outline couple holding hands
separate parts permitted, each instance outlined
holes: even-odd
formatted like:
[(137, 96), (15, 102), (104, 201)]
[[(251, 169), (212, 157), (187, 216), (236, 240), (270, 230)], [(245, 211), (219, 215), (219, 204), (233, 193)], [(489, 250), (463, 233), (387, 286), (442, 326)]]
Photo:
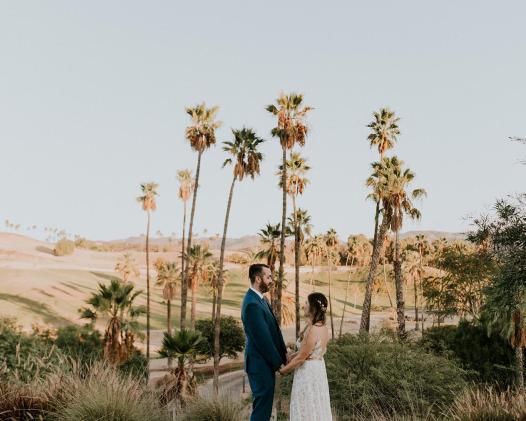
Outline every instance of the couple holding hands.
[(293, 384), (290, 401), (290, 421), (332, 421), (328, 383), (324, 359), (330, 332), (326, 325), (327, 298), (322, 293), (313, 293), (309, 294), (303, 308), (308, 323), (296, 343), (297, 352), (288, 355), (281, 331), (267, 299), (263, 294), (269, 291), (273, 283), (272, 275), (269, 266), (262, 264), (252, 264), (249, 269), (250, 287), (243, 300), (241, 315), (246, 337), (245, 360), (245, 368), (253, 396), (253, 408), (250, 421), (268, 421), (271, 416), (273, 403), (276, 372), (283, 376), (294, 372)]

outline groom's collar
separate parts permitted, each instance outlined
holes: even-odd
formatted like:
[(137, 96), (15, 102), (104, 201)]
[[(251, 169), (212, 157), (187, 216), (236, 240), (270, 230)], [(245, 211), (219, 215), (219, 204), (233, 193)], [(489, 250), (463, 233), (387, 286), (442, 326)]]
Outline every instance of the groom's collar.
[(252, 287), (249, 288), (249, 289), (256, 293), (260, 299), (263, 299), (263, 294), (259, 291), (256, 289)]

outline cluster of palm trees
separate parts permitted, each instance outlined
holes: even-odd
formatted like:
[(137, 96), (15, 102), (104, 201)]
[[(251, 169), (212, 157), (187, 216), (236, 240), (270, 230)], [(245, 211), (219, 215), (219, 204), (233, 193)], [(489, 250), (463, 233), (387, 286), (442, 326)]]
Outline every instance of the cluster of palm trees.
[[(332, 300), (332, 275), (334, 266), (340, 262), (339, 243), (336, 231), (332, 229), (323, 235), (312, 236), (309, 212), (298, 207), (298, 200), (309, 183), (307, 176), (310, 167), (307, 161), (298, 151), (306, 142), (309, 133), (306, 118), (312, 108), (304, 105), (302, 94), (280, 94), (275, 103), (265, 107), (277, 120), (270, 134), (280, 142), (282, 158), (277, 174), (282, 194), (281, 223), (268, 224), (259, 233), (263, 249), (252, 258), (265, 260), (276, 277), (271, 296), (272, 307), (279, 323), (295, 320), (297, 337), (300, 329), (300, 270), (302, 255), (312, 267), (311, 288), (314, 288), (314, 267), (324, 261), (327, 266), (331, 334), (334, 339), (335, 333)], [(254, 179), (260, 172), (260, 166), (263, 156), (259, 149), (263, 141), (251, 128), (232, 129), (232, 140), (223, 143), (223, 149), (228, 156), (223, 165), (232, 169), (232, 177), (228, 192), (219, 258), (215, 261), (207, 247), (192, 244), (194, 220), (203, 154), (216, 143), (216, 129), (222, 124), (216, 119), (218, 107), (208, 107), (203, 103), (185, 110), (192, 120), (184, 135), (197, 155), (195, 178), (189, 170), (179, 171), (177, 177), (180, 183), (179, 196), (183, 203), (183, 222), (180, 263), (156, 261), (157, 284), (163, 288), (163, 296), (167, 303), (167, 332), (172, 332), (170, 303), (175, 299), (176, 286), (180, 285), (180, 330), (186, 329), (188, 293), (190, 288), (192, 302), (189, 328), (194, 329), (196, 317), (196, 291), (200, 283), (209, 284), (213, 296), (214, 348), (214, 390), (218, 390), (220, 320), (226, 275), (225, 264), (225, 251), (229, 220), (236, 184), (248, 178)], [(378, 148), (380, 160), (372, 164), (373, 171), (366, 184), (372, 189), (369, 197), (375, 201), (375, 233), (371, 250), (357, 237), (348, 243), (347, 263), (370, 261), (361, 325), (362, 330), (369, 330), (372, 289), (382, 249), (389, 229), (394, 233), (394, 265), (399, 333), (402, 338), (405, 333), (403, 288), (399, 236), (405, 215), (415, 219), (421, 215), (411, 201), (426, 194), (423, 189), (407, 190), (415, 175), (396, 156), (386, 157), (385, 152), (394, 147), (399, 134), (398, 119), (392, 111), (384, 108), (374, 114), (374, 121), (370, 123), (371, 133), (368, 138), (371, 145)], [(151, 214), (156, 208), (157, 183), (141, 184), (142, 194), (138, 199), (147, 213), (146, 241), (147, 325), (147, 359), (150, 355), (150, 270), (149, 245)], [(287, 295), (284, 267), (286, 250), (285, 240), (288, 235), (294, 238), (294, 297)], [(187, 228), (187, 203), (191, 198), (192, 202)], [(287, 212), (288, 198), (293, 205), (289, 217)], [(370, 260), (363, 257), (366, 253), (371, 253)], [(340, 327), (341, 333), (345, 308)], [(348, 281), (346, 291), (347, 296), (349, 287)]]
[[(394, 233), (394, 259), (393, 263), (395, 278), (397, 318), (398, 326), (398, 334), (400, 338), (405, 338), (405, 307), (402, 274), (402, 262), (400, 257), (399, 238), (399, 232), (402, 227), (405, 215), (413, 219), (420, 219), (420, 211), (414, 207), (413, 200), (425, 196), (426, 192), (422, 189), (407, 190), (415, 177), (411, 170), (404, 167), (404, 162), (396, 156), (386, 157), (385, 152), (394, 147), (400, 132), (398, 125), (399, 119), (394, 112), (385, 107), (373, 114), (374, 120), (367, 126), (372, 130), (368, 137), (371, 147), (376, 146), (380, 156), (380, 160), (372, 164), (372, 173), (365, 184), (373, 190), (367, 197), (376, 202), (375, 217), (375, 233), (373, 239), (373, 252), (366, 284), (366, 289), (360, 326), (361, 331), (370, 331), (370, 315), (373, 284), (380, 257), (381, 248), (389, 229)], [(379, 216), (383, 217), (380, 224)]]

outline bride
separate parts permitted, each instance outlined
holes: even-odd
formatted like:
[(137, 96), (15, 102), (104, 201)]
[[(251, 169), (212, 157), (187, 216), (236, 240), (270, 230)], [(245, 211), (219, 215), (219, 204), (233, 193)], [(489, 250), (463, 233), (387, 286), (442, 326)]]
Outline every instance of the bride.
[(329, 338), (329, 333), (326, 323), (327, 299), (322, 293), (311, 293), (307, 298), (303, 308), (307, 320), (307, 324), (296, 344), (298, 351), (290, 356), (288, 364), (279, 370), (280, 375), (285, 375), (294, 370), (294, 374), (290, 405), (290, 421), (332, 421), (328, 382), (325, 365), (323, 357), (326, 351)]

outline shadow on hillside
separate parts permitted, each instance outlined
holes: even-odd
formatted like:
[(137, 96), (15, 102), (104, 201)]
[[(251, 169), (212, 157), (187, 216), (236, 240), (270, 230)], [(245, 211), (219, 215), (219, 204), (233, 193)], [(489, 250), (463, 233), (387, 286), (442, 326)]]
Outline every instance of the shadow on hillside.
[(54, 298), (54, 295), (50, 294), (45, 291), (41, 289), (34, 288), (32, 289), (40, 293), (41, 294), (51, 298)]
[(47, 247), (43, 246), (38, 246), (37, 245), (36, 250), (43, 253), (49, 254), (54, 256), (54, 252), (52, 248)]
[(0, 293), (0, 300), (6, 301), (18, 305), (23, 309), (29, 312), (42, 317), (43, 321), (47, 324), (51, 324), (57, 327), (59, 327), (71, 324), (71, 321), (57, 314), (46, 305), (30, 299), (16, 295)]
[(117, 281), (121, 281), (122, 280), (118, 277), (113, 275), (109, 275), (105, 273), (91, 271), (90, 273), (98, 277), (102, 278), (106, 280), (113, 281), (113, 280)]

